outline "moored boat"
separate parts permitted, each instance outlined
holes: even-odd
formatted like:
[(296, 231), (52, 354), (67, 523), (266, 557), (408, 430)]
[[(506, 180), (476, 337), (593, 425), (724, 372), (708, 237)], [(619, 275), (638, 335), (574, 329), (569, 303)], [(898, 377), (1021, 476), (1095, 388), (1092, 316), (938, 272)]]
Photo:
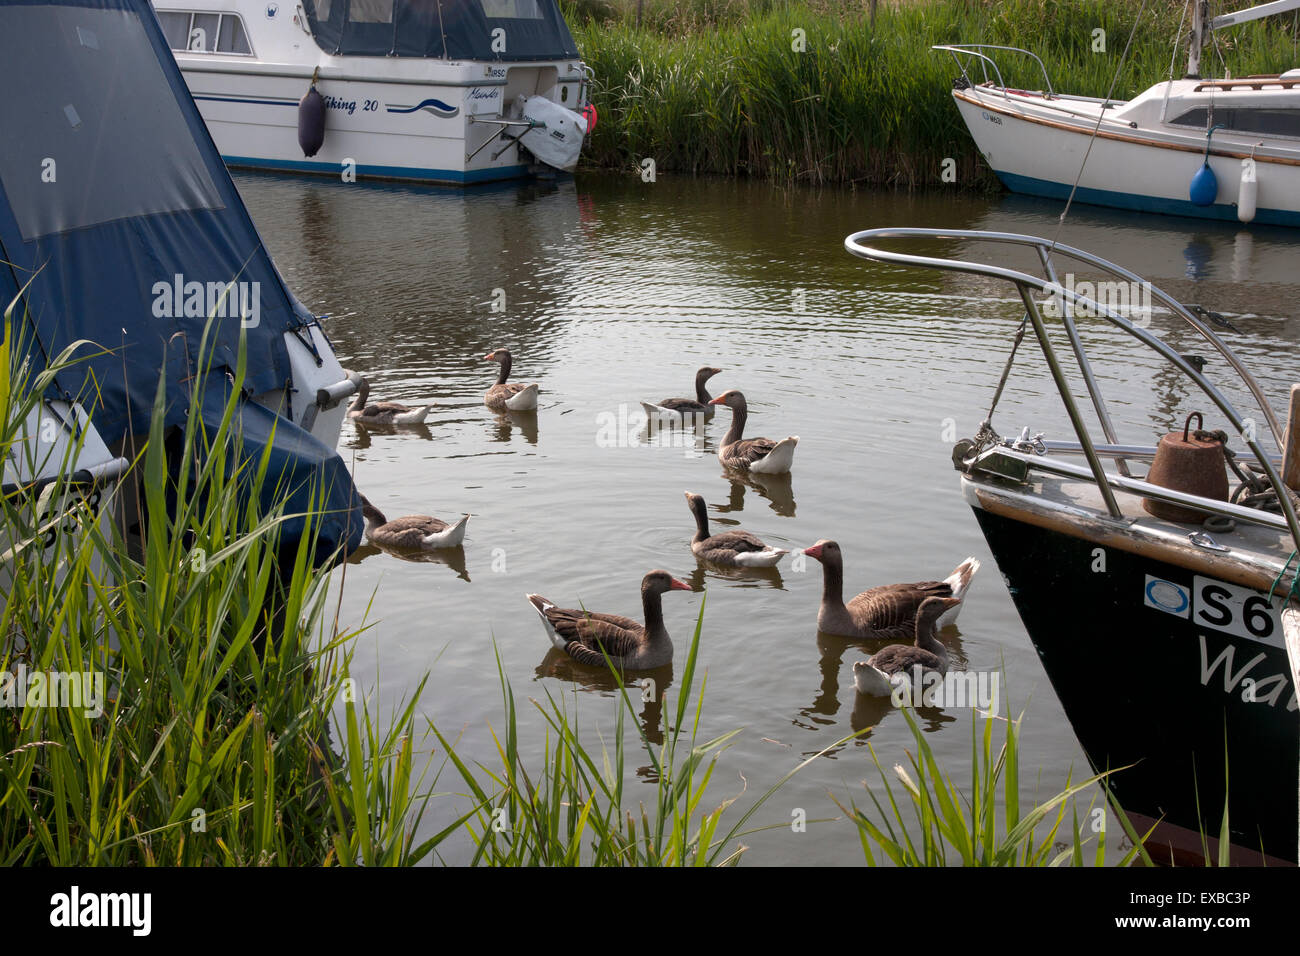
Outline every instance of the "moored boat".
[(223, 158), (232, 166), (341, 176), (347, 181), (366, 177), (461, 184), (519, 178), (546, 167), (572, 171), (594, 113), (585, 111), (590, 77), (555, 0), (303, 0), (299, 3), (255, 0), (153, 0), (171, 48)]
[[(1208, 20), (1204, 0), (1193, 0), (1194, 22), (1187, 76), (1156, 84), (1128, 102), (1056, 93), (1038, 56), (1024, 49), (984, 44), (936, 45), (953, 56), (961, 72), (954, 85), (952, 96), (982, 156), (1007, 188), (1014, 192), (1142, 211), (1300, 227), (1300, 69), (1240, 78), (1201, 79), (1200, 48), (1208, 31), (1299, 8), (1300, 0), (1282, 0)], [(1041, 72), (1043, 87), (1034, 91), (1007, 85), (997, 58), (1015, 54), (1031, 57)]]
[[(335, 447), (356, 377), (342, 369), (318, 319), (292, 295), (267, 252), (189, 94), (147, 0), (62, 0), (55, 2), (0, 2), (0, 79), (25, 93), (0, 105), (5, 135), (0, 155), (0, 309), (9, 310), (15, 366), (44, 377), (25, 430), (20, 429), (4, 477), (8, 487), (47, 482), (59, 476), (93, 496), (140, 452), (158, 406), (167, 437), (199, 420), (210, 435), (220, 428), (228, 406), (245, 456), (267, 453), (268, 487), (288, 497), (290, 515), (321, 504), (328, 513), (314, 526), (299, 518), (283, 523), (283, 543), (310, 531), (321, 557), (360, 542), (360, 501)], [(124, 527), (135, 525), (135, 495), (117, 501)], [(231, 386), (243, 365), (242, 392), (230, 406)], [(55, 361), (66, 349), (73, 361)]]
[[(1216, 855), (1225, 806), (1229, 808), (1230, 856), (1236, 863), (1297, 863), (1297, 784), (1300, 771), (1300, 630), (1297, 625), (1300, 536), (1294, 493), (1300, 485), (1300, 387), (1292, 390), (1290, 419), (1285, 428), (1253, 375), (1211, 328), (1180, 302), (1125, 269), (1078, 249), (1023, 234), (886, 227), (853, 234), (844, 241), (849, 252), (866, 259), (1007, 280), (1026, 307), (1020, 333), (1039, 346), (1075, 434), (1053, 440), (1025, 429), (1013, 438), (997, 434), (990, 411), (975, 437), (957, 443), (953, 453), (961, 484), (1051, 683), (1095, 772), (1112, 771), (1109, 793), (1130, 818), (1157, 859), (1185, 863)], [(1206, 409), (1223, 429), (1189, 434), (1186, 444), (1209, 449), (1199, 469), (1228, 487), (1229, 475), (1241, 484), (1231, 497), (1193, 490), (1189, 477), (1170, 479), (1166, 446), (1180, 444), (1176, 435), (1158, 445), (1121, 442), (1079, 330), (1083, 318), (1120, 329), (1154, 352), (1202, 389)], [(1116, 284), (1135, 285), (1206, 340), (1212, 366), (1233, 376), (1220, 387), (1210, 382), (1201, 363), (1172, 349), (1141, 320), (1102, 295), (1081, 296), (1065, 278), (1071, 264)], [(1041, 276), (977, 260), (914, 255), (882, 247), (895, 240), (990, 242), (1037, 255)], [(1053, 346), (1045, 317), (1058, 318), (1074, 358), (1070, 376)], [(1089, 396), (1098, 426), (1089, 428), (1074, 392)], [(1229, 401), (1228, 393), (1249, 395), (1248, 414)], [(1231, 462), (1221, 449), (1229, 442), (1238, 446)], [(1008, 380), (1005, 374), (995, 393), (994, 409)], [(1019, 334), (1005, 368), (1011, 372)], [(1202, 519), (1219, 520), (1211, 531)]]

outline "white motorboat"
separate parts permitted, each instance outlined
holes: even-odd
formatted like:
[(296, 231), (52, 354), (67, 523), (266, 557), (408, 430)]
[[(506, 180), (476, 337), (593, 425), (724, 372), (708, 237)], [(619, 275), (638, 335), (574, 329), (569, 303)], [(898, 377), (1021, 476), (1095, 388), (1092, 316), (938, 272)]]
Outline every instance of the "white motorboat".
[(187, 83), (222, 156), (229, 166), (335, 175), (347, 181), (365, 177), (464, 184), (519, 178), (549, 167), (572, 171), (594, 113), (587, 103), (589, 75), (555, 0), (153, 0), (157, 16)]
[[(1187, 77), (1156, 84), (1129, 102), (1060, 94), (1053, 89), (1040, 58), (1026, 50), (983, 44), (942, 45), (934, 48), (952, 53), (962, 71), (954, 85), (953, 96), (982, 156), (1007, 188), (1016, 192), (1150, 212), (1300, 227), (1300, 68), (1272, 75), (1216, 79), (1200, 78), (1200, 51), (1206, 32), (1298, 8), (1300, 0), (1281, 0), (1209, 20), (1204, 0), (1193, 0), (1193, 25)], [(1042, 72), (1043, 89), (1030, 91), (1005, 84), (996, 56), (1021, 53), (1033, 58)]]

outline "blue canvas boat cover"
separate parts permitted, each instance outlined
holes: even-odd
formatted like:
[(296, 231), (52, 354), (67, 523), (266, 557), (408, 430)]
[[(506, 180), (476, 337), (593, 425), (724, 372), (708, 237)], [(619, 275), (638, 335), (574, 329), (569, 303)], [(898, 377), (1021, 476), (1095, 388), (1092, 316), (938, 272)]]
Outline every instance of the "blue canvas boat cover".
[(303, 0), (314, 38), (326, 53), (350, 55), (426, 57), (460, 60), (518, 61), (578, 58), (579, 52), (555, 0)]
[[(99, 434), (110, 445), (130, 434), (146, 434), (160, 375), (167, 365), (167, 426), (184, 424), (205, 327), (211, 319), (212, 381), (235, 372), (241, 333), (247, 337), (246, 395), (261, 395), (293, 384), (284, 334), (314, 320), (288, 290), (269, 256), (189, 94), (147, 0), (0, 0), (0, 204), (0, 310), (24, 290), (13, 314), (30, 322), (38, 366), (80, 339), (100, 347), (81, 347), (81, 360), (55, 379), (56, 397), (83, 402)], [(284, 418), (275, 429), (283, 479), (304, 489), (313, 480), (330, 489), (321, 544), (360, 545), (360, 502), (340, 456)]]

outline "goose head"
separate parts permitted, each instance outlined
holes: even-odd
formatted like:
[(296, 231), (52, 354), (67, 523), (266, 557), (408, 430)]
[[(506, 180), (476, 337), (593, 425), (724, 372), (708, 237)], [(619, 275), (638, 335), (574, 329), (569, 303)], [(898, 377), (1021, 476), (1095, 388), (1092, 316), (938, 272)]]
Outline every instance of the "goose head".
[(733, 410), (744, 410), (747, 406), (745, 396), (738, 390), (733, 389), (727, 391), (716, 397), (709, 402), (710, 405), (725, 405)]
[(686, 491), (685, 496), (688, 506), (695, 517), (700, 528), (701, 534), (707, 534), (707, 508), (705, 502), (701, 495)]
[(380, 526), (388, 523), (383, 513), (373, 506), (365, 496), (358, 493), (362, 504), (363, 515), (369, 527)]
[(696, 375), (696, 380), (697, 384), (703, 384), (716, 375), (723, 371), (721, 368), (711, 367), (705, 366), (698, 369)]
[(803, 554), (813, 558), (826, 565), (842, 565), (842, 555), (840, 547), (836, 541), (828, 539), (821, 539), (812, 546), (803, 549)]
[(490, 361), (499, 363), (511, 361), (512, 357), (510, 351), (504, 348), (497, 348), (483, 356), (483, 361)]
[(923, 632), (933, 628), (938, 619), (949, 609), (960, 604), (962, 599), (951, 597), (936, 597), (927, 598), (917, 610), (916, 621), (918, 630)]
[(662, 594), (672, 590), (679, 590), (692, 591), (691, 586), (674, 578), (668, 571), (656, 569), (651, 571), (644, 576), (642, 583), (642, 593)]

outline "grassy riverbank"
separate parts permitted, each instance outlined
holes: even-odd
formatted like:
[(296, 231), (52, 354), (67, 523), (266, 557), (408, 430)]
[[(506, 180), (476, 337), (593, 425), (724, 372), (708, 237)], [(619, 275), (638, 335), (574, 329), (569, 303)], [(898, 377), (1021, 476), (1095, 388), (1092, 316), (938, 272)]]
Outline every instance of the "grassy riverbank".
[[(657, 172), (757, 176), (782, 181), (914, 186), (939, 185), (943, 159), (956, 160), (958, 187), (987, 188), (993, 183), (954, 107), (949, 91), (958, 71), (950, 56), (929, 49), (939, 43), (992, 43), (1025, 48), (1041, 56), (1055, 90), (1106, 96), (1142, 8), (1132, 47), (1111, 96), (1126, 99), (1168, 75), (1172, 57), (1175, 77), (1185, 68), (1186, 41), (1173, 53), (1184, 3), (1173, 0), (1118, 4), (1102, 0), (881, 0), (872, 18), (870, 0), (813, 0), (785, 3), (769, 0), (644, 0), (639, 28), (635, 0), (574, 0), (565, 10), (579, 47), (597, 77), (594, 97), (601, 119), (584, 152), (588, 166), (637, 172), (643, 158), (654, 158)], [(1206, 55), (1207, 72), (1239, 74), (1274, 72), (1297, 65), (1293, 18), (1276, 17), (1223, 32)], [(998, 57), (1008, 84), (1041, 89), (1041, 75), (1028, 57), (1009, 55)], [(1104, 30), (1104, 52), (1094, 52), (1099, 30)]]

